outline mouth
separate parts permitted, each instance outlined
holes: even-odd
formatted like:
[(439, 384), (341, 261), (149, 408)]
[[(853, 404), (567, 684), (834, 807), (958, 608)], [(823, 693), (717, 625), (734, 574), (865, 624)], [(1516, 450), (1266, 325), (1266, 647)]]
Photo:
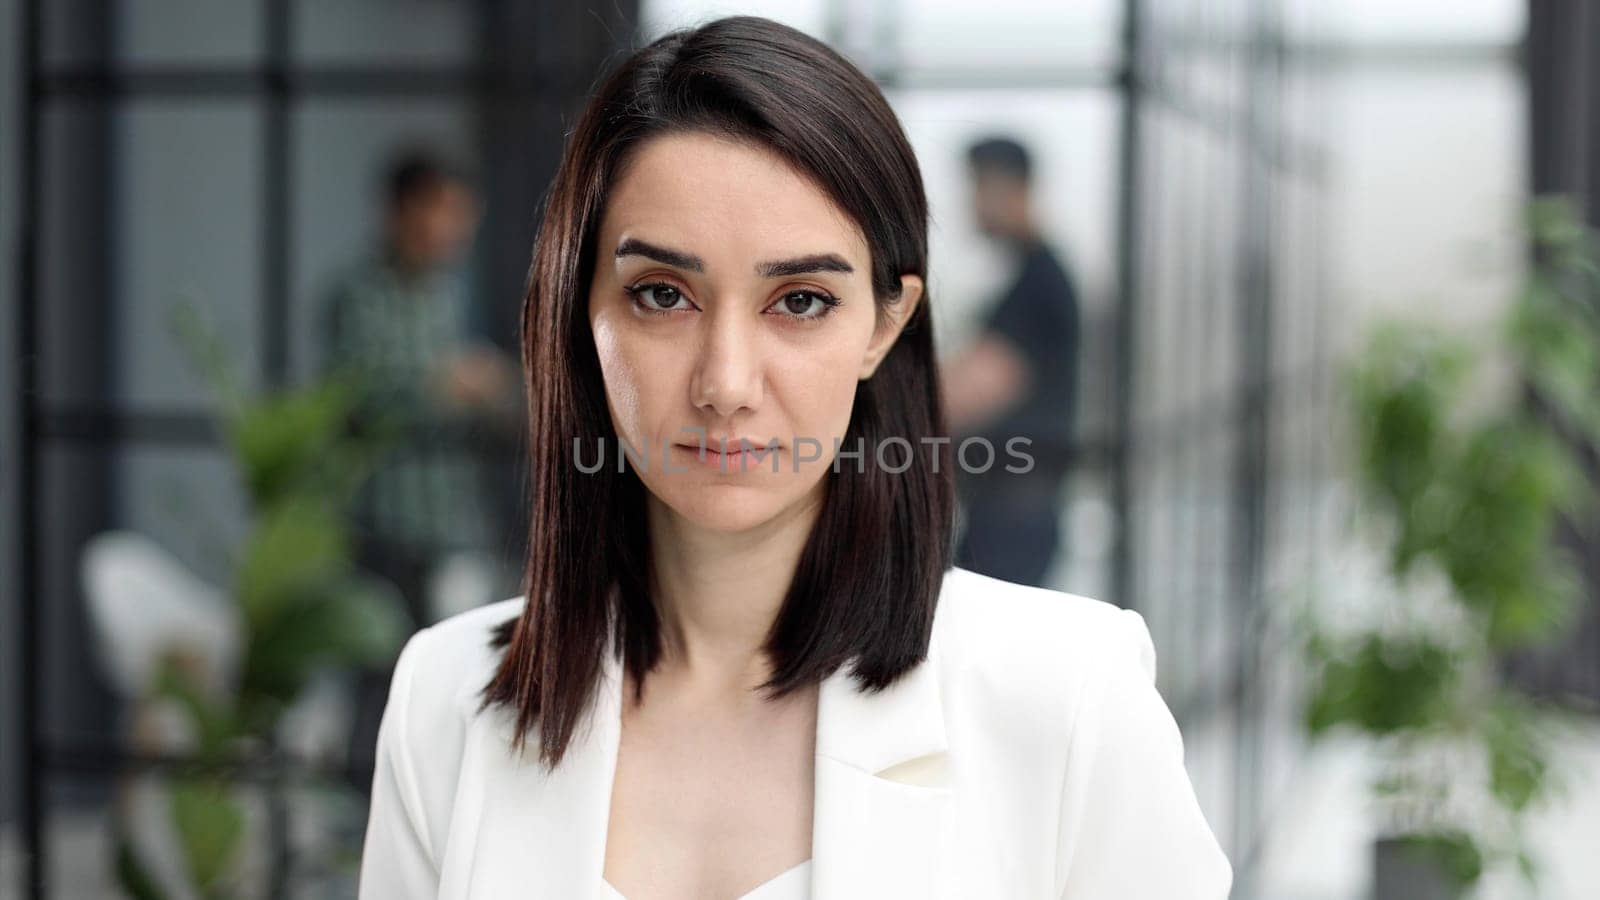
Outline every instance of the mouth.
[(696, 444), (674, 444), (673, 449), (679, 451), (679, 456), (687, 456), (697, 464), (726, 472), (739, 472), (753, 470), (776, 454), (781, 448), (776, 445), (761, 445), (742, 439), (728, 442), (728, 453), (721, 452), (711, 441), (704, 445)]

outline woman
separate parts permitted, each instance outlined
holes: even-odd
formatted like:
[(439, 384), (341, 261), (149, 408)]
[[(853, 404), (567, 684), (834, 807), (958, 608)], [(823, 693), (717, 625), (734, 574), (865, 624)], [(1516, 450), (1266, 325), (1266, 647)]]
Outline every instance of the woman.
[(360, 883), (362, 898), (1112, 898), (1225, 897), (1232, 872), (1200, 811), (1184, 768), (1181, 735), (1154, 685), (1154, 649), (1141, 616), (1095, 600), (993, 580), (950, 565), (953, 453), (944, 432), (926, 279), (927, 207), (915, 156), (879, 90), (849, 63), (817, 41), (768, 20), (733, 17), (667, 36), (634, 54), (602, 84), (569, 138), (537, 238), (522, 322), (531, 419), (531, 531), (523, 595), (450, 618), (415, 635), (399, 655), (383, 720)]

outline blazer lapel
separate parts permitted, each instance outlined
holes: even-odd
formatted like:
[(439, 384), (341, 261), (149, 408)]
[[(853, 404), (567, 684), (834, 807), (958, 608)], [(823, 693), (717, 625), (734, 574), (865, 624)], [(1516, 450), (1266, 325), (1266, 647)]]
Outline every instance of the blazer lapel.
[[(600, 683), (586, 723), (581, 723), (561, 764), (548, 773), (530, 745), (524, 757), (515, 757), (509, 752), (514, 720), (498, 707), (476, 718), (470, 750), (480, 761), (462, 770), (474, 774), (478, 783), (458, 785), (457, 820), (477, 822), (477, 835), (462, 835), (463, 852), (475, 858), (452, 861), (456, 884), (447, 877), (439, 895), (444, 900), (523, 898), (530, 900), (595, 900), (600, 897), (612, 785), (620, 738), (621, 665), (606, 653)], [(476, 809), (462, 807), (462, 797), (477, 797)]]
[(937, 672), (938, 660), (936, 643), (926, 660), (881, 693), (860, 693), (844, 667), (825, 680), (820, 687), (815, 771), (812, 868), (813, 896), (825, 900), (840, 898), (935, 897), (940, 881), (937, 868), (952, 825), (951, 790), (945, 777), (948, 749)]
[[(819, 686), (812, 842), (812, 896), (821, 899), (936, 895), (937, 865), (951, 825), (951, 792), (944, 780), (947, 744), (937, 676), (937, 646), (931, 646), (928, 659), (881, 693), (861, 694), (843, 666)], [(599, 898), (612, 785), (620, 738), (622, 676), (620, 662), (607, 653), (591, 716), (579, 729), (561, 765), (547, 773), (530, 747), (523, 759), (511, 756), (512, 719), (503, 709), (491, 710), (473, 720), (453, 817), (460, 827), (446, 851), (440, 897), (452, 900), (471, 898)]]

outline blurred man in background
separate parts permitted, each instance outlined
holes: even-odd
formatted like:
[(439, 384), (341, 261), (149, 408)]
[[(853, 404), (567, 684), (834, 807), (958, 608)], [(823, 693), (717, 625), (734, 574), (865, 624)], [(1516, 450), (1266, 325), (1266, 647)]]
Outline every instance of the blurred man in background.
[[(400, 429), (358, 497), (354, 513), (357, 564), (396, 583), (418, 627), (429, 625), (442, 613), (431, 605), (430, 580), (448, 556), (492, 553), (497, 537), (482, 464), (469, 449), (464, 436), (483, 425), (513, 433), (521, 407), (517, 368), (506, 354), (481, 337), (459, 264), (472, 241), (480, 215), (478, 197), (462, 172), (427, 150), (409, 150), (397, 156), (386, 175), (384, 228), (376, 248), (338, 275), (325, 301), (323, 371), (355, 375), (364, 387), (357, 428), (378, 420)], [(358, 685), (350, 753), (357, 766), (369, 760), (388, 685), (388, 673), (371, 672)]]
[[(1039, 233), (1031, 192), (1033, 168), (1030, 154), (1019, 142), (1006, 137), (992, 137), (973, 143), (968, 152), (976, 223), (985, 235), (1000, 242), (1014, 260), (1015, 274), (1006, 290), (985, 312), (977, 339), (945, 367), (944, 386), (950, 428), (957, 443), (976, 436), (987, 439), (994, 448), (994, 464), (985, 472), (977, 473), (988, 457), (973, 448), (956, 468), (966, 521), (957, 550), (957, 565), (1013, 582), (1043, 586), (1059, 546), (1062, 496), (1073, 429), (1080, 316), (1075, 288), (1068, 271)], [(1009, 445), (1034, 458), (1031, 472), (1006, 472), (1026, 464), (1006, 449), (1014, 437), (1027, 440)]]

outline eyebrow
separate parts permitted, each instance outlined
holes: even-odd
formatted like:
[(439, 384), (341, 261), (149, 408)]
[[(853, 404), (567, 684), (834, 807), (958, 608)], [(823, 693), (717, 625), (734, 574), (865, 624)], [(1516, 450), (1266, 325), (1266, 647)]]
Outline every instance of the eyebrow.
[[(819, 272), (853, 273), (855, 268), (840, 255), (833, 253), (819, 253), (788, 259), (757, 263), (756, 270), (760, 276), (772, 278)], [(704, 260), (693, 254), (660, 246), (635, 238), (627, 238), (620, 242), (613, 255), (617, 258), (636, 255), (642, 256), (663, 264), (698, 273), (705, 270)]]
[(855, 271), (848, 261), (833, 252), (809, 255), (791, 259), (759, 263), (756, 268), (758, 273), (764, 277), (784, 277), (807, 273), (822, 272), (850, 273)]

